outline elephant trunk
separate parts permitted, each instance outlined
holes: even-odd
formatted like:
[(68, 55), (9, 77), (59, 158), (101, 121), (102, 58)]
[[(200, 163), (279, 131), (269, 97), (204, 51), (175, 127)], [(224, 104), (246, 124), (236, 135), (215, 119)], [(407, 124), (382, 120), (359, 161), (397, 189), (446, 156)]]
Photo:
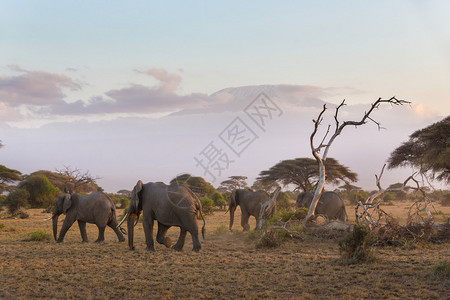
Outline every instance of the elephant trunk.
[(128, 217), (127, 222), (128, 240), (129, 249), (132, 250), (134, 250), (134, 228), (135, 224), (136, 214), (129, 214)]
[(236, 206), (231, 206), (229, 207), (230, 215), (230, 220), (229, 229), (231, 232), (232, 228), (234, 221), (234, 215), (236, 208)]
[(59, 215), (58, 214), (54, 214), (52, 218), (53, 232), (54, 239), (57, 240), (57, 227)]

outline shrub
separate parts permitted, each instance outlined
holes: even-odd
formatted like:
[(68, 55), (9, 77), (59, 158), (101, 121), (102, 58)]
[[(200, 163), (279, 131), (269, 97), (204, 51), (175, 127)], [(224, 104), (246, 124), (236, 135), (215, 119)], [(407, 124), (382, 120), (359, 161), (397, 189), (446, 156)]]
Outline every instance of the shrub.
[(214, 201), (211, 199), (205, 196), (203, 197), (201, 197), (200, 200), (202, 207), (202, 212), (206, 214), (211, 214), (213, 213)]
[(29, 238), (26, 240), (31, 241), (47, 241), (51, 240), (51, 234), (48, 233), (40, 230), (38, 231), (36, 231), (29, 234)]
[(28, 191), (27, 191), (23, 189), (17, 189), (13, 191), (6, 197), (5, 203), (8, 209), (8, 212), (12, 215), (16, 214), (20, 209), (21, 208), (28, 206), (28, 201), (29, 195)]
[(295, 203), (292, 202), (290, 197), (288, 193), (284, 192), (280, 192), (277, 197), (276, 204), (277, 210), (291, 210), (295, 207)]
[(19, 184), (18, 188), (22, 189), (27, 190), (29, 194), (29, 204), (33, 207), (39, 207), (46, 208), (50, 206), (53, 206), (60, 191), (60, 190), (53, 185), (44, 174), (32, 174)]
[(29, 214), (26, 212), (22, 210), (19, 210), (18, 213), (17, 213), (20, 218), (23, 219), (29, 218)]
[(439, 275), (443, 276), (450, 277), (450, 261), (446, 261), (439, 263), (433, 266), (433, 271)]
[(214, 192), (211, 197), (214, 203), (214, 206), (219, 207), (221, 208), (226, 206), (227, 204), (227, 202), (222, 194), (218, 192)]
[(286, 231), (282, 230), (271, 230), (267, 232), (266, 232), (262, 238), (257, 242), (256, 247), (257, 248), (273, 248), (281, 246), (287, 238), (288, 237), (288, 233)]
[(372, 234), (366, 226), (362, 225), (355, 225), (352, 232), (349, 233), (345, 236), (339, 241), (339, 248), (342, 259), (350, 263), (355, 263), (373, 261), (374, 257), (373, 249), (371, 245), (372, 239)]
[(3, 205), (5, 205), (6, 195), (0, 195), (0, 207)]
[(120, 208), (127, 208), (129, 206), (129, 202), (130, 202), (128, 198), (122, 198), (119, 200), (120, 204)]
[(283, 210), (279, 211), (273, 215), (271, 219), (270, 219), (265, 223), (265, 227), (269, 227), (279, 221), (286, 222), (290, 221), (291, 220), (301, 220), (305, 218), (308, 212), (308, 208), (300, 207), (302, 208), (298, 208), (294, 211)]
[(0, 230), (2, 230), (5, 226), (3, 223), (0, 223)]
[(446, 193), (448, 194), (444, 194), (442, 197), (441, 201), (441, 205), (444, 206), (449, 207), (450, 205), (450, 193)]
[(348, 197), (350, 204), (355, 205), (360, 201), (363, 202), (368, 198), (369, 194), (368, 192), (361, 190), (355, 190), (350, 192)]

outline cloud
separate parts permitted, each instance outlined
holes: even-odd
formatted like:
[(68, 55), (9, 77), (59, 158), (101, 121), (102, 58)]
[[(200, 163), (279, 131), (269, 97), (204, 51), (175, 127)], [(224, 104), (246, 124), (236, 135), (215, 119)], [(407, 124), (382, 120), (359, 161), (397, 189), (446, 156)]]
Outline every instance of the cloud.
[(21, 105), (34, 105), (39, 106), (60, 104), (65, 97), (62, 89), (67, 88), (73, 91), (82, 89), (80, 85), (76, 83), (70, 78), (64, 75), (51, 73), (43, 71), (28, 71), (16, 66), (9, 66), (12, 71), (24, 73), (16, 76), (0, 76), (0, 102), (4, 103), (12, 107), (17, 107)]
[(159, 86), (156, 88), (160, 91), (164, 93), (170, 93), (175, 91), (179, 86), (182, 80), (181, 76), (177, 74), (169, 74), (165, 69), (157, 68), (153, 68), (146, 71), (142, 71), (136, 70), (137, 74), (138, 73), (146, 74), (151, 76), (159, 81)]

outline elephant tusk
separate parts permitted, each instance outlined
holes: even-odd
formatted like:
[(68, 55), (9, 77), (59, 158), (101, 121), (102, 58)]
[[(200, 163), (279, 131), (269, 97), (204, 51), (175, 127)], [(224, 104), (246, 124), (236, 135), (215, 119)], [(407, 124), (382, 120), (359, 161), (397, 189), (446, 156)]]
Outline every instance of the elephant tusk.
[(119, 223), (116, 228), (119, 228), (123, 222), (124, 222), (127, 217), (129, 213), (127, 212), (123, 218)]
[(44, 220), (44, 221), (48, 221), (52, 219), (53, 217), (54, 216), (50, 216), (50, 217)]

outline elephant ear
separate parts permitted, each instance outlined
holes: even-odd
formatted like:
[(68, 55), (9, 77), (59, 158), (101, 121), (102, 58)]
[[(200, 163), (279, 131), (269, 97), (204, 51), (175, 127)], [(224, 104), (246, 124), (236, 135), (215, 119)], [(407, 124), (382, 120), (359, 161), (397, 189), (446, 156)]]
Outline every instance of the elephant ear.
[(139, 211), (139, 204), (140, 200), (139, 198), (139, 194), (142, 190), (143, 186), (143, 182), (140, 180), (139, 180), (133, 189), (131, 194), (130, 201), (130, 208), (132, 208), (132, 211), (136, 213)]
[(70, 208), (72, 204), (72, 196), (68, 193), (64, 195), (63, 206), (63, 212), (65, 215)]

